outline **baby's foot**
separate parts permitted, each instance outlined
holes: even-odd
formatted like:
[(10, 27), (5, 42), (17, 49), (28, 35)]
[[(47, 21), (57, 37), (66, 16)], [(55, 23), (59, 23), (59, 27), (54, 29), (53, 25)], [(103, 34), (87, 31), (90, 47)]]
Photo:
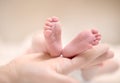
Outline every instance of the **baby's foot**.
[(53, 18), (48, 18), (45, 24), (44, 29), (44, 34), (46, 45), (46, 50), (47, 48), (46, 52), (50, 54), (52, 56), (59, 56), (61, 53), (62, 49), (61, 34), (61, 27), (59, 21), (57, 17), (51, 17)]
[(86, 30), (88, 31), (84, 31), (79, 34), (66, 46), (64, 48), (62, 52), (63, 56), (66, 57), (72, 57), (85, 51), (90, 48), (92, 48), (92, 46), (97, 45), (99, 42), (101, 38), (101, 36), (98, 32), (97, 30)]
[(30, 48), (26, 51), (28, 52), (24, 52), (27, 54), (32, 53), (46, 53), (51, 55), (52, 56), (59, 56), (61, 53), (62, 49), (61, 34), (61, 27), (59, 21), (57, 17), (51, 17), (53, 18), (48, 18), (46, 21), (45, 26), (44, 24), (44, 29), (43, 33), (39, 33), (39, 32), (33, 36), (32, 42), (32, 46), (30, 46)]

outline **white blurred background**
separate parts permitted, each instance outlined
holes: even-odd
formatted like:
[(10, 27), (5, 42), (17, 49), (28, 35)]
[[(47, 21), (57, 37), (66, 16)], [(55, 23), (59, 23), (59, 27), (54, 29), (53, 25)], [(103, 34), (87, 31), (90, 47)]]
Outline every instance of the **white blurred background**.
[(60, 19), (62, 23), (63, 27), (62, 26), (63, 32), (63, 38), (66, 39), (66, 38), (72, 40), (70, 39), (76, 35), (76, 34), (84, 29), (93, 28), (97, 28), (102, 34), (102, 41), (108, 43), (115, 44), (119, 44), (120, 42), (119, 34), (120, 32), (120, 0), (0, 0), (0, 35), (1, 39), (5, 42), (18, 42), (23, 41), (24, 38), (28, 35), (37, 30), (41, 30), (46, 19), (47, 18), (53, 16), (58, 16)]
[[(43, 28), (44, 23), (47, 17), (56, 16), (60, 18), (62, 25), (63, 32), (62, 37), (63, 35), (63, 40), (64, 44), (65, 44), (71, 40), (75, 35), (81, 31), (86, 29), (97, 28), (100, 32), (102, 35), (102, 41), (103, 43), (107, 43), (114, 46), (118, 46), (116, 47), (119, 48), (120, 40), (120, 0), (0, 0), (0, 38), (1, 46), (0, 48), (2, 49), (1, 54), (3, 53), (4, 55), (3, 51), (6, 51), (6, 48), (3, 49), (3, 48), (5, 44), (6, 46), (6, 47), (11, 49), (11, 50), (8, 51), (11, 52), (12, 49), (11, 48), (16, 49), (15, 45), (11, 45), (14, 44), (18, 44), (22, 42), (26, 37), (30, 35), (34, 32), (39, 30), (40, 32)], [(2, 56), (2, 60), (6, 59), (6, 57), (8, 61), (9, 57)], [(120, 53), (120, 49), (115, 49), (117, 48), (113, 49), (118, 52), (119, 51)], [(15, 52), (15, 51), (11, 53), (14, 54), (18, 51)], [(114, 81), (111, 83), (115, 83)], [(120, 81), (119, 82), (115, 82), (118, 83), (120, 83)], [(119, 53), (116, 54), (119, 55)], [(2, 63), (1, 61), (0, 64)], [(117, 80), (119, 79), (114, 79)]]

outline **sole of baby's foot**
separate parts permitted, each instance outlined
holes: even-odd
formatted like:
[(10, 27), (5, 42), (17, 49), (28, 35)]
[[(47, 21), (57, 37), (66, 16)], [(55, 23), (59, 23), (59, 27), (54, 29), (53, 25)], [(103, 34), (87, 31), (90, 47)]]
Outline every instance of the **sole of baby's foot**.
[(99, 42), (101, 38), (101, 36), (98, 31), (93, 29), (94, 30), (87, 30), (80, 33), (67, 45), (66, 45), (62, 51), (62, 55), (65, 57), (74, 57), (74, 56), (83, 52), (91, 48), (93, 47), (91, 46), (97, 45)]
[(53, 18), (48, 18), (46, 21), (44, 28), (44, 36), (45, 40), (46, 44), (45, 42), (46, 46), (46, 53), (48, 53), (52, 56), (55, 57), (56, 56), (60, 56), (62, 49), (61, 34), (61, 26), (58, 18), (56, 17), (51, 17)]

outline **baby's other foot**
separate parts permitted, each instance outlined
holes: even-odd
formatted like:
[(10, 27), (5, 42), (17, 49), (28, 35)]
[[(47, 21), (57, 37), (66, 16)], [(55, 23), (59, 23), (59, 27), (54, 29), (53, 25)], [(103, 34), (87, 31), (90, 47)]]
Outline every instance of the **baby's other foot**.
[(97, 32), (99, 31), (92, 29), (94, 30), (87, 30), (80, 33), (66, 46), (64, 48), (62, 52), (63, 56), (66, 57), (72, 57), (85, 51), (90, 48), (92, 48), (92, 46), (97, 45), (99, 42), (101, 38), (101, 35)]
[(62, 49), (61, 34), (61, 26), (58, 18), (56, 17), (51, 17), (53, 18), (48, 18), (45, 24), (44, 29), (44, 36), (46, 44), (46, 50), (47, 48), (46, 52), (50, 54), (52, 56), (60, 56)]

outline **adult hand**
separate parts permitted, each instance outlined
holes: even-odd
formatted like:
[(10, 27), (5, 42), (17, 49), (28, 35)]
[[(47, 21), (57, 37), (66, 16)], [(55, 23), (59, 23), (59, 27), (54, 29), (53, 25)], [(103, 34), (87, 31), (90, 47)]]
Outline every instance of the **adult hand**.
[[(71, 59), (62, 57), (59, 57), (53, 58), (46, 54), (30, 54), (22, 56), (19, 57), (14, 60), (7, 65), (1, 67), (0, 72), (0, 83), (79, 83), (78, 81), (68, 76), (67, 74), (77, 69), (81, 68), (81, 69), (88, 65), (92, 65), (93, 60), (98, 57), (102, 55), (108, 51), (108, 47), (104, 45), (99, 45), (95, 47), (85, 52), (85, 53), (75, 57)], [(105, 56), (104, 56), (103, 55), (102, 60), (105, 60), (109, 58)], [(99, 60), (99, 59), (100, 58), (96, 59)]]

